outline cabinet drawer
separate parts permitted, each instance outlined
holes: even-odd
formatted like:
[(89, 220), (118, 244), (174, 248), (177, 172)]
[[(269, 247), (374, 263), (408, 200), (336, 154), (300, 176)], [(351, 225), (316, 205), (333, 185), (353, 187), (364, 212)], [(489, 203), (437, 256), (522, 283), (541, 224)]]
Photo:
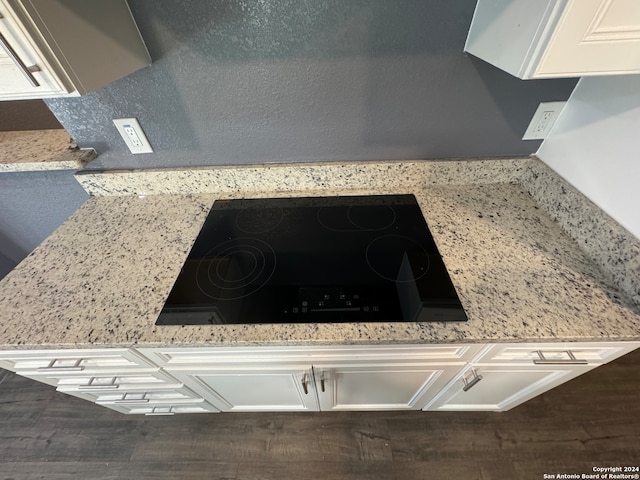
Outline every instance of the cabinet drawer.
[(80, 392), (107, 391), (124, 391), (134, 389), (150, 389), (173, 388), (182, 386), (182, 384), (163, 372), (156, 371), (154, 372), (143, 372), (129, 373), (120, 375), (116, 374), (95, 374), (97, 375), (79, 373), (74, 375), (61, 375), (54, 372), (50, 374), (30, 375), (22, 375), (28, 378), (55, 386), (68, 392), (72, 390)]
[(44, 350), (6, 351), (0, 352), (0, 367), (4, 368), (25, 376), (72, 375), (98, 373), (109, 371), (119, 372), (129, 369), (141, 369), (151, 371), (158, 370), (155, 366), (136, 353), (128, 349), (86, 349), (80, 350), (71, 349), (67, 350)]
[(163, 405), (177, 403), (196, 403), (202, 401), (202, 397), (182, 385), (173, 388), (155, 389), (145, 389), (143, 388), (124, 390), (86, 391), (79, 391), (73, 388), (67, 388), (63, 386), (58, 386), (58, 391), (65, 393), (72, 393), (82, 398), (96, 403), (100, 405), (131, 406)]
[(177, 402), (164, 405), (142, 405), (130, 406), (103, 404), (102, 405), (123, 414), (134, 414), (150, 416), (171, 416), (176, 414), (197, 413), (220, 413), (217, 409), (210, 404), (204, 401), (196, 403), (181, 403)]
[(577, 342), (573, 343), (537, 343), (515, 344), (494, 344), (474, 363), (481, 364), (509, 364), (560, 365), (565, 364), (569, 365), (576, 364), (600, 364), (609, 362), (637, 348), (640, 344), (636, 342), (617, 342), (595, 343)]

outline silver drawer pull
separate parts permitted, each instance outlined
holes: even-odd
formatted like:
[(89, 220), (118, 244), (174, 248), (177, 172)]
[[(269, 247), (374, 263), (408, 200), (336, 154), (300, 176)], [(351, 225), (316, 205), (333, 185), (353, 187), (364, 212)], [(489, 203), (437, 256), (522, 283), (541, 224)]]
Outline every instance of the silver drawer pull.
[(482, 375), (478, 375), (477, 371), (473, 368), (471, 371), (473, 379), (469, 380), (465, 377), (463, 377), (464, 386), (463, 389), (464, 393), (476, 385), (483, 379)]
[(121, 400), (116, 400), (112, 403), (117, 404), (136, 404), (149, 403), (149, 399), (123, 399)]
[(37, 372), (59, 372), (63, 371), (65, 372), (74, 371), (72, 372), (79, 371), (83, 371), (85, 367), (80, 365), (83, 359), (79, 359), (74, 362), (73, 365), (68, 366), (64, 365), (60, 366), (55, 366), (56, 362), (60, 362), (60, 359), (51, 360), (47, 367), (41, 367), (37, 368)]
[(565, 351), (569, 358), (567, 359), (547, 359), (542, 351), (539, 350), (535, 352), (539, 357), (538, 359), (534, 359), (533, 363), (537, 365), (588, 365), (588, 360), (577, 359), (573, 353), (569, 350)]
[(116, 380), (116, 377), (113, 377), (110, 383), (106, 384), (94, 384), (96, 377), (92, 377), (87, 385), (79, 385), (77, 388), (80, 390), (90, 391), (95, 390), (108, 390), (120, 388), (118, 384), (115, 384)]
[(25, 77), (33, 87), (39, 87), (40, 85), (37, 80), (32, 74), (31, 72), (40, 71), (40, 68), (36, 65), (29, 67), (27, 67), (3, 35), (0, 32), (0, 45)]
[(303, 390), (305, 395), (308, 395), (308, 379), (307, 374), (304, 374), (302, 381)]
[(116, 400), (112, 403), (119, 404), (130, 404), (149, 403), (149, 399), (145, 397), (147, 396), (147, 392), (139, 398), (127, 398), (130, 394), (126, 393), (123, 397), (123, 398), (119, 400)]
[(160, 407), (154, 407), (152, 411), (148, 413), (145, 413), (146, 416), (171, 416), (175, 415), (175, 412), (173, 411), (173, 407), (171, 407), (167, 410)]

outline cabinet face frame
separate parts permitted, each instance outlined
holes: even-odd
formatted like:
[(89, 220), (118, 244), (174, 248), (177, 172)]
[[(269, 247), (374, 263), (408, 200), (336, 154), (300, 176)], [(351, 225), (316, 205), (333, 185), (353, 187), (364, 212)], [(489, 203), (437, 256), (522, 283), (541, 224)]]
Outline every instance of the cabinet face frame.
[[(586, 342), (351, 346), (271, 347), (180, 347), (25, 350), (0, 351), (0, 366), (24, 376), (55, 386), (62, 392), (97, 403), (125, 414), (170, 415), (177, 413), (204, 413), (226, 411), (398, 410), (411, 409), (462, 411), (480, 410), (497, 411), (507, 410), (583, 373), (640, 347), (640, 342)], [(282, 405), (234, 402), (230, 395), (233, 385), (228, 381), (215, 391), (214, 378), (234, 379), (248, 378), (243, 387), (251, 394), (252, 382), (264, 382), (257, 387), (271, 388), (269, 380), (277, 377), (289, 383), (289, 394), (293, 401)], [(132, 382), (113, 394), (147, 392), (148, 402), (121, 404), (82, 390), (92, 376), (105, 377), (110, 375), (123, 377), (140, 375), (157, 378), (161, 382), (147, 385)], [(409, 378), (400, 382), (399, 394), (368, 403), (361, 398), (357, 401), (361, 389), (377, 386), (397, 374)], [(482, 401), (482, 390), (493, 383), (495, 388), (487, 389), (492, 394), (502, 387), (505, 394), (493, 402)], [(461, 403), (456, 396), (465, 387), (473, 388), (474, 402)], [(349, 393), (349, 386), (340, 385), (339, 376), (352, 374), (357, 388)], [(492, 381), (476, 382), (474, 375), (483, 375)], [(341, 400), (341, 391), (346, 391), (351, 402)], [(541, 359), (561, 364), (557, 365), (533, 361)], [(499, 374), (508, 382), (500, 384)], [(279, 393), (277, 381), (272, 392)]]
[(243, 365), (268, 364), (301, 364), (309, 366), (316, 364), (329, 365), (347, 365), (351, 363), (361, 365), (367, 362), (428, 362), (437, 363), (468, 362), (486, 345), (482, 344), (449, 344), (421, 345), (346, 345), (324, 346), (290, 346), (276, 347), (272, 346), (248, 347), (170, 347), (136, 348), (141, 354), (160, 367), (216, 365), (229, 365), (234, 367)]
[[(161, 348), (141, 348), (140, 352), (201, 395), (222, 411), (290, 411), (313, 410), (418, 410), (468, 362), (483, 348), (482, 344), (438, 345), (396, 345), (301, 347), (245, 347)], [(340, 401), (342, 392), (349, 391), (348, 386), (340, 385), (340, 375), (350, 375), (364, 387), (377, 376), (380, 382), (389, 382), (394, 376), (405, 376), (397, 388), (405, 389), (403, 396), (391, 402), (388, 394), (386, 401), (366, 404), (361, 401), (350, 405)], [(250, 391), (250, 386), (242, 384), (242, 377), (261, 384), (263, 393), (270, 388), (261, 381), (270, 377), (281, 383), (283, 391), (287, 389), (292, 400), (286, 404), (240, 402), (214, 386), (216, 379), (229, 388), (230, 377), (235, 376), (241, 391)], [(351, 390), (350, 398), (358, 396)]]

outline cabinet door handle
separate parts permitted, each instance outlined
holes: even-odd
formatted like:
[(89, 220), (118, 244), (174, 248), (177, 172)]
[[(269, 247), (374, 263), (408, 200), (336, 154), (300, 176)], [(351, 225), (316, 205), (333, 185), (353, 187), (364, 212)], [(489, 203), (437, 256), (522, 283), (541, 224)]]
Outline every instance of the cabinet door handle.
[(167, 409), (160, 408), (158, 407), (154, 407), (151, 412), (147, 413), (144, 414), (147, 416), (172, 416), (176, 413), (173, 411), (173, 407), (170, 407), (167, 411)]
[(116, 380), (114, 376), (109, 384), (92, 384), (97, 379), (94, 377), (92, 377), (87, 385), (79, 385), (77, 388), (80, 390), (90, 391), (95, 390), (100, 390), (115, 389), (119, 388), (119, 384), (115, 384)]
[(140, 398), (127, 398), (127, 395), (130, 395), (125, 393), (125, 394), (122, 399), (118, 400), (116, 400), (112, 403), (117, 404), (132, 404), (149, 403), (149, 399), (145, 397), (147, 396), (147, 392)]
[(37, 80), (32, 74), (33, 71), (40, 71), (40, 68), (36, 65), (31, 67), (27, 67), (17, 54), (13, 48), (2, 34), (0, 32), (0, 45), (25, 77), (33, 87), (39, 87), (40, 85)]
[(308, 378), (307, 374), (304, 374), (302, 379), (302, 383), (303, 389), (305, 395), (308, 395)]
[(320, 380), (321, 388), (321, 390), (324, 394), (325, 390), (325, 381), (324, 372), (322, 372)]
[(557, 360), (547, 359), (544, 354), (540, 349), (535, 352), (540, 358), (532, 360), (535, 365), (588, 365), (588, 360), (577, 359), (573, 353), (569, 350), (565, 351), (569, 358)]
[(473, 379), (469, 380), (465, 377), (463, 377), (464, 386), (463, 389), (464, 393), (476, 385), (483, 379), (482, 375), (479, 375), (475, 369), (472, 369), (472, 371), (471, 369)]
[(60, 361), (59, 359), (51, 360), (47, 367), (41, 367), (37, 368), (37, 372), (58, 372), (62, 371), (66, 372), (71, 371), (83, 371), (85, 366), (80, 366), (82, 359), (76, 360), (73, 365), (69, 366), (55, 366), (56, 362)]

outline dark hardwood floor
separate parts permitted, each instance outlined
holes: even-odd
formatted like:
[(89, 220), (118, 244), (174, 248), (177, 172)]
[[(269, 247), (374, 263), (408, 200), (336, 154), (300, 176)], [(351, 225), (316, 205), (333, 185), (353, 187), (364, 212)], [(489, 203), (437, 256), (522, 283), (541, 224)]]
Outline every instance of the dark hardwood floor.
[(543, 474), (589, 474), (595, 466), (640, 466), (640, 350), (504, 413), (394, 412), (259, 413), (233, 414), (181, 415), (170, 417), (130, 417), (57, 392), (52, 388), (6, 372), (0, 382), (0, 480), (135, 479), (322, 479), (326, 480), (377, 479), (544, 479)]

